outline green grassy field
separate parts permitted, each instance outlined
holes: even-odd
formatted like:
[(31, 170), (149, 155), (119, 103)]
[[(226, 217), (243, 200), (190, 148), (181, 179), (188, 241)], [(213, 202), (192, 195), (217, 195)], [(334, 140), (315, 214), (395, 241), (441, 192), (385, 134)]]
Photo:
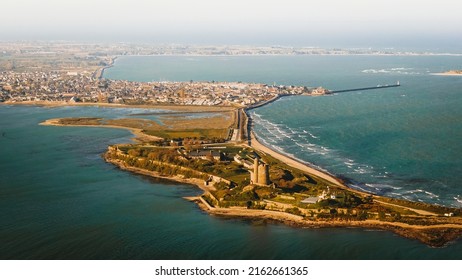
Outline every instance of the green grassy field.
[(143, 132), (149, 135), (160, 137), (166, 139), (192, 138), (203, 139), (215, 139), (213, 138), (222, 139), (227, 139), (229, 133), (228, 129), (192, 129), (188, 130), (144, 130)]

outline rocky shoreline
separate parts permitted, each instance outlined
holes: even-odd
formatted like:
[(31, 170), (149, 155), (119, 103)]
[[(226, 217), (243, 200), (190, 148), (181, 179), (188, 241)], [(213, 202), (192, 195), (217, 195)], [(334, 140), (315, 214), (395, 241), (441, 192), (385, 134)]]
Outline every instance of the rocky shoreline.
[(203, 195), (196, 197), (191, 197), (185, 198), (198, 204), (200, 208), (211, 215), (223, 217), (281, 223), (289, 226), (303, 228), (362, 228), (384, 230), (390, 231), (398, 235), (411, 239), (415, 239), (431, 247), (441, 247), (458, 238), (462, 235), (462, 224), (411, 225), (400, 222), (391, 222), (375, 220), (369, 220), (361, 221), (353, 220), (347, 221), (343, 220), (329, 219), (309, 218), (285, 212), (269, 210), (248, 209), (244, 207), (234, 207), (224, 208), (211, 205), (202, 197), (214, 188), (203, 184), (203, 180), (191, 178), (184, 178), (180, 176), (163, 176), (157, 172), (145, 170), (127, 165), (122, 161), (110, 158), (106, 154), (104, 158), (107, 162), (112, 164), (123, 170), (146, 176), (164, 179), (180, 183), (194, 185), (204, 191)]

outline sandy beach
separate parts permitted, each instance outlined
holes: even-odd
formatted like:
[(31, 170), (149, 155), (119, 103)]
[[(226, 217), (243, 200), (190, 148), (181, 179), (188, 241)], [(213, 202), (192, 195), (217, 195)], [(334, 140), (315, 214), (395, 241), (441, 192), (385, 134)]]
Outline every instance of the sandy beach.
[(259, 142), (253, 132), (251, 132), (251, 147), (259, 151), (266, 153), (290, 166), (323, 179), (337, 186), (351, 190), (350, 188), (340, 182), (338, 179), (331, 175), (311, 167), (290, 157), (277, 152), (267, 147)]
[(128, 130), (136, 137), (132, 138), (132, 139), (137, 142), (144, 142), (157, 141), (162, 139), (162, 138), (154, 136), (148, 135), (142, 132), (142, 129), (132, 128), (122, 126), (108, 125), (64, 125), (60, 123), (60, 119), (49, 119), (39, 124), (39, 125), (52, 126), (66, 126), (87, 127), (109, 128), (123, 129)]
[(438, 73), (431, 73), (431, 75), (440, 76), (462, 76), (462, 72), (454, 72), (448, 71), (450, 72)]

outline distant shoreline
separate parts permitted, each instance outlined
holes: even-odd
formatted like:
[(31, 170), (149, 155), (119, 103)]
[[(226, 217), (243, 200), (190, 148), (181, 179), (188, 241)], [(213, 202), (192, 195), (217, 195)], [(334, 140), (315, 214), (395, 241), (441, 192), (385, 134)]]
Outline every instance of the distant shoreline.
[(190, 54), (179, 53), (177, 54), (169, 53), (167, 54), (128, 54), (117, 56), (117, 58), (124, 57), (253, 57), (251, 56), (259, 57), (270, 56), (268, 57), (279, 56), (339, 56), (401, 56), (413, 56), (411, 57), (420, 56), (462, 56), (462, 53), (310, 53), (292, 54), (288, 53), (274, 54), (269, 53), (235, 54), (200, 54), (188, 53)]
[(449, 71), (450, 72), (436, 73), (431, 73), (431, 75), (438, 76), (462, 76), (462, 72), (460, 73), (453, 72)]

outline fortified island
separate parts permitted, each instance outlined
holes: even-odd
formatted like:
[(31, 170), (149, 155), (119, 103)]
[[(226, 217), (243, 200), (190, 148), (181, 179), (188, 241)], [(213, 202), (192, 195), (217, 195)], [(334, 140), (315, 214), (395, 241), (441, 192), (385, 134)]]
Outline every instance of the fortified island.
[[(88, 117), (53, 119), (45, 121), (42, 125), (69, 126), (90, 126), (124, 128), (132, 131), (135, 136), (135, 143), (111, 145), (103, 156), (106, 161), (130, 172), (196, 185), (204, 191), (200, 196), (187, 198), (212, 215), (280, 222), (292, 226), (313, 228), (326, 227), (356, 227), (389, 230), (402, 236), (419, 240), (431, 246), (442, 246), (462, 235), (462, 213), (461, 209), (380, 196), (351, 188), (347, 182), (264, 146), (252, 131), (251, 110), (267, 104), (287, 95), (322, 95), (334, 92), (321, 88), (221, 82), (159, 82), (145, 83), (107, 80), (100, 77), (103, 64), (93, 72), (37, 71), (22, 72), (4, 71), (0, 77), (0, 102), (8, 104), (25, 104), (59, 106), (77, 105), (131, 106), (165, 109), (151, 113), (134, 115), (124, 119), (107, 119)], [(146, 115), (156, 115), (160, 122), (149, 119)], [(198, 118), (187, 117), (201, 112)]]

